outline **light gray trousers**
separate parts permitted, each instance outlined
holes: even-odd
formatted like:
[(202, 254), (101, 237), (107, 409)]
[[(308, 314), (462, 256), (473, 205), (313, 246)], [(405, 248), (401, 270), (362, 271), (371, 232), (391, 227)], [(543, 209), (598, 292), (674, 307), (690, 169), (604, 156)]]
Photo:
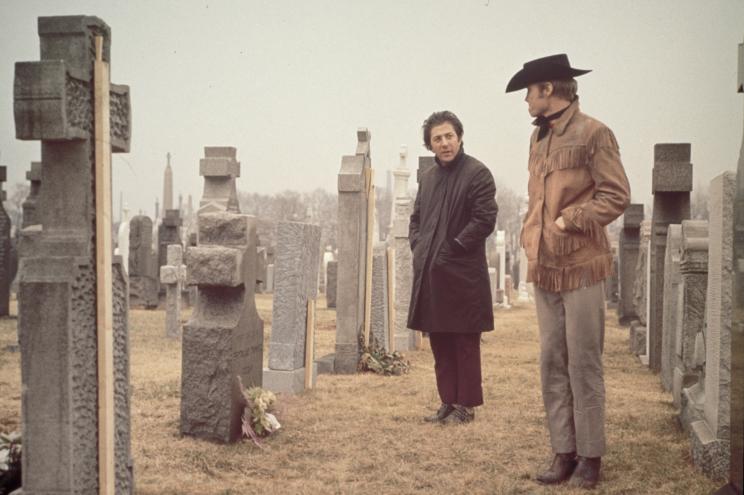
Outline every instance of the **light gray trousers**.
[(559, 292), (548, 291), (535, 287), (535, 297), (541, 344), (540, 365), (543, 398), (552, 447), (555, 453), (577, 452), (580, 457), (600, 457), (605, 454), (606, 446), (604, 427), (605, 419), (605, 394), (602, 359), (604, 336), (605, 308), (604, 281), (589, 287)]

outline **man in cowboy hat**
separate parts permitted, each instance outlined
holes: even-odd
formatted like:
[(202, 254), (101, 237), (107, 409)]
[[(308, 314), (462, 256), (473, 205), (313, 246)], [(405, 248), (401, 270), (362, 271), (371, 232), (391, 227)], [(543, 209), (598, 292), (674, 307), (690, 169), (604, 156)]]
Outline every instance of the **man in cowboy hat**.
[(528, 282), (533, 282), (541, 343), (540, 366), (543, 398), (554, 458), (550, 468), (536, 476), (537, 481), (544, 484), (560, 483), (570, 478), (571, 485), (592, 489), (598, 483), (601, 459), (605, 452), (605, 395), (602, 361), (604, 333), (604, 280), (612, 273), (612, 257), (605, 226), (621, 215), (629, 203), (630, 190), (614, 135), (607, 126), (580, 111), (575, 77), (591, 71), (572, 68), (566, 55), (561, 53), (527, 62), (509, 81), (505, 92), (527, 89), (525, 100), (536, 127), (530, 139), (528, 194), (529, 202), (521, 233), (521, 241), (528, 258)]

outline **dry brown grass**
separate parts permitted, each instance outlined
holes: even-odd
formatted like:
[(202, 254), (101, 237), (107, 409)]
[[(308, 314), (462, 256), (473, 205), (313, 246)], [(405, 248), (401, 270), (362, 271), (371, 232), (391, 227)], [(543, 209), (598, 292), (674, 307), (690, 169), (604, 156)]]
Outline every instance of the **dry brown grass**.
[[(404, 377), (383, 377), (370, 374), (347, 376), (321, 376), (316, 389), (295, 397), (281, 396), (279, 416), (284, 428), (266, 442), (264, 451), (247, 441), (236, 445), (220, 445), (179, 437), (180, 344), (164, 338), (164, 312), (133, 310), (130, 317), (133, 451), (137, 494), (332, 494), (449, 493), (486, 494), (578, 493), (563, 487), (544, 488), (532, 481), (533, 473), (550, 458), (538, 383), (536, 319), (531, 305), (496, 312), (497, 330), (485, 335), (483, 354), (485, 405), (477, 410), (477, 420), (468, 426), (448, 427), (425, 424), (419, 419), (438, 405), (430, 350), (409, 352), (413, 372)], [(618, 327), (613, 313), (608, 319), (606, 353), (608, 454), (604, 460), (603, 482), (599, 494), (707, 494), (715, 486), (691, 466), (686, 437), (676, 429), (670, 397), (660, 391), (659, 378), (642, 367), (627, 351), (627, 331)], [(19, 355), (4, 350), (14, 340), (16, 319), (2, 319), (0, 327), (0, 431), (19, 428), (20, 392)], [(333, 351), (335, 313), (318, 304), (317, 355)], [(271, 299), (260, 295), (257, 302), (267, 330), (266, 349), (270, 329)]]

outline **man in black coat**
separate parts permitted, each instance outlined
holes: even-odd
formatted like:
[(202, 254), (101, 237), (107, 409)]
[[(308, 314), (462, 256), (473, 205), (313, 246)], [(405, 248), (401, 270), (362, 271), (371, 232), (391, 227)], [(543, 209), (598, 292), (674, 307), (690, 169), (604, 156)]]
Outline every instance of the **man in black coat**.
[(480, 358), (480, 333), (494, 329), (492, 300), (486, 256), (485, 241), (494, 229), (498, 210), (495, 198), (496, 189), (492, 175), (485, 165), (465, 153), (462, 145), (463, 125), (451, 111), (434, 112), (423, 124), (425, 147), (435, 154), (436, 165), (422, 173), (409, 229), (409, 238), (413, 254), (414, 277), (407, 327), (428, 333), (434, 358), (437, 387), (442, 403), (437, 413), (425, 420), (452, 423), (465, 423), (474, 420), (474, 407), (483, 404)]

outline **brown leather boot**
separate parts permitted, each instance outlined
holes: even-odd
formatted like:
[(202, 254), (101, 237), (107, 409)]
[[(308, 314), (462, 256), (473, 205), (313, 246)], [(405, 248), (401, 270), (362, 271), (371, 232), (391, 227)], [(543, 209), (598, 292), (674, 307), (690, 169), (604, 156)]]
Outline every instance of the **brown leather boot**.
[(560, 453), (556, 454), (550, 468), (536, 476), (536, 481), (542, 484), (555, 484), (560, 483), (568, 479), (574, 471), (577, 465), (575, 452), (569, 453)]
[(601, 457), (590, 458), (578, 456), (578, 464), (571, 477), (569, 484), (572, 486), (587, 489), (593, 489), (598, 484), (601, 464)]

